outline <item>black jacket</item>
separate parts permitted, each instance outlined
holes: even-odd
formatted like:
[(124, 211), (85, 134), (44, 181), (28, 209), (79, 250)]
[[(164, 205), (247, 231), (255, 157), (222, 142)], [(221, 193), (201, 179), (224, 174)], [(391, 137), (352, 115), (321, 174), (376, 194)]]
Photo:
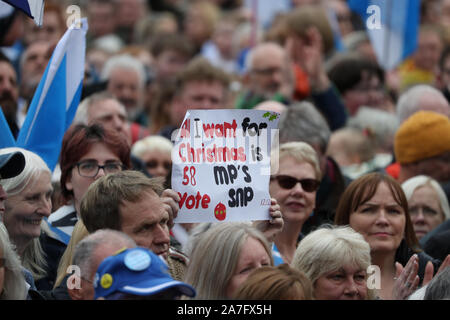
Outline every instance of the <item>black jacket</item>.
[(327, 160), (327, 168), (322, 179), (318, 190), (316, 194), (316, 208), (313, 215), (308, 218), (302, 228), (302, 233), (306, 235), (321, 225), (326, 223), (333, 224), (335, 212), (340, 198), (346, 187), (351, 181), (351, 180), (342, 174), (336, 162), (332, 158), (328, 157)]
[[(434, 269), (434, 273), (435, 275), (440, 266), (442, 262), (441, 260), (435, 259), (423, 251), (417, 253), (419, 260), (419, 264), (418, 275), (420, 279), (419, 285), (421, 285), (424, 277), (426, 264), (430, 261), (432, 262)], [(415, 252), (410, 248), (407, 245), (405, 240), (402, 241), (396, 253), (395, 261), (401, 263), (404, 267)]]

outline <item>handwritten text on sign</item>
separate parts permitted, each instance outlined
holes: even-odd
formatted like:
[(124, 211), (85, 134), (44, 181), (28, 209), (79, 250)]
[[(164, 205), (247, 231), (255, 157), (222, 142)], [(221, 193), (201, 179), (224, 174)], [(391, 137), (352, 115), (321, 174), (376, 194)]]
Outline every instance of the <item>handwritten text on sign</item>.
[(179, 204), (180, 208), (176, 222), (204, 222), (258, 220), (265, 220), (269, 218), (270, 196), (268, 190), (270, 175), (270, 158), (271, 148), (277, 129), (279, 114), (260, 110), (189, 110), (186, 114), (181, 127), (173, 138), (174, 144), (172, 155), (173, 166), (172, 173), (172, 188), (179, 193), (181, 200)]

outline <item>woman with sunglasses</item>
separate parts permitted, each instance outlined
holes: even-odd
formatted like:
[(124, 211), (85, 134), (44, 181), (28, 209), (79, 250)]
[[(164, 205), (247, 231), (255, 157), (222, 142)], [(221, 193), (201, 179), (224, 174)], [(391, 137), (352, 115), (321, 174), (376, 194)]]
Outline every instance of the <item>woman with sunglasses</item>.
[(130, 147), (124, 136), (110, 129), (105, 128), (97, 123), (90, 126), (79, 124), (70, 127), (64, 136), (62, 146), (60, 160), (61, 175), (60, 182), (62, 195), (66, 204), (50, 215), (47, 222), (51, 232), (47, 233), (45, 250), (51, 261), (47, 282), (42, 284), (39, 289), (44, 290), (51, 290), (54, 284), (58, 263), (70, 239), (74, 227), (79, 218), (79, 208), (81, 200), (89, 187), (94, 181), (107, 174), (118, 172), (130, 167)]
[(275, 238), (273, 248), (274, 261), (276, 265), (283, 263), (291, 263), (299, 241), (303, 236), (301, 232), (304, 223), (314, 210), (315, 206), (316, 192), (319, 186), (321, 178), (321, 172), (317, 155), (313, 148), (305, 142), (290, 142), (281, 145), (278, 150), (279, 154), (272, 152), (271, 161), (271, 176), (269, 190), (271, 197), (276, 199), (281, 208), (284, 222), (284, 226), (282, 230)]

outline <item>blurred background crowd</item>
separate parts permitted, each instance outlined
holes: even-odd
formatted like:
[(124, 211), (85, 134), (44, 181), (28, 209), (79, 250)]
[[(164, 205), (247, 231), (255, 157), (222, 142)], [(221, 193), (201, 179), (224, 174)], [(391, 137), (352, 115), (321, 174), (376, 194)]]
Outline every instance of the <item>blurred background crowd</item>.
[[(363, 190), (379, 201), (393, 198), (406, 218), (406, 237), (394, 245), (395, 260), (412, 270), (414, 255), (430, 238), (429, 232), (439, 227), (447, 234), (427, 249), (428, 258), (418, 257), (417, 266), (421, 282), (430, 275), (431, 261), (435, 272), (450, 251), (448, 245), (450, 177), (450, 0), (421, 0), (416, 50), (394, 68), (386, 70), (381, 60), (394, 54), (393, 48), (385, 48), (385, 56), (378, 57), (366, 29), (366, 24), (345, 0), (191, 0), (45, 0), (43, 27), (37, 27), (32, 20), (17, 12), (0, 18), (0, 104), (12, 133), (16, 137), (24, 121), (28, 108), (55, 46), (66, 30), (70, 17), (80, 9), (80, 16), (88, 18), (87, 48), (82, 97), (72, 128), (65, 134), (59, 164), (51, 179), (52, 200), (47, 209), (49, 226), (63, 232), (50, 235), (65, 245), (56, 252), (52, 275), (42, 273), (34, 256), (26, 267), (32, 271), (35, 280), (44, 279), (41, 289), (49, 290), (55, 287), (56, 269), (62, 254), (76, 230), (86, 236), (86, 230), (75, 226), (83, 210), (81, 202), (89, 186), (99, 174), (116, 173), (126, 167), (136, 169), (148, 176), (165, 178), (165, 187), (170, 189), (172, 133), (179, 128), (188, 109), (258, 109), (280, 112), (280, 144), (280, 172), (274, 173), (270, 183), (270, 195), (277, 200), (283, 215), (284, 228), (275, 239), (266, 264), (273, 264), (272, 258), (293, 265), (300, 260), (297, 245), (311, 232), (324, 223), (348, 225), (364, 235), (364, 228), (347, 217), (369, 200), (362, 199), (357, 190)], [(171, 244), (182, 251), (195, 226), (175, 224), (171, 230)], [(392, 278), (382, 281), (387, 291), (379, 294), (382, 298), (407, 297), (406, 293), (400, 294)], [(195, 272), (200, 272), (203, 256), (196, 257), (194, 252), (192, 258), (200, 264), (186, 277), (202, 297), (203, 283), (196, 283)], [(366, 237), (372, 251), (372, 262), (394, 264), (373, 253), (378, 248)], [(288, 190), (298, 190), (298, 181), (302, 188), (297, 197), (286, 194)], [(311, 288), (307, 285), (303, 296), (311, 296)], [(203, 297), (224, 297), (222, 293)], [(26, 244), (22, 249), (37, 251)], [(106, 131), (96, 126), (93, 122), (102, 124)], [(4, 187), (9, 196), (15, 191)], [(307, 186), (303, 179), (314, 181)], [(289, 143), (306, 142), (306, 146)], [(355, 190), (347, 186), (354, 181)], [(353, 207), (345, 208), (346, 200)], [(369, 264), (362, 258), (361, 266)], [(297, 203), (291, 199), (304, 199)]]

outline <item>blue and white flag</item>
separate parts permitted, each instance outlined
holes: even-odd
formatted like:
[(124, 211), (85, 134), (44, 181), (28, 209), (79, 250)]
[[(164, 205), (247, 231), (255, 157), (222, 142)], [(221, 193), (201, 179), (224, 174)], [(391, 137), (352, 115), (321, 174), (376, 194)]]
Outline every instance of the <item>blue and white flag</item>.
[(86, 44), (87, 20), (82, 18), (80, 29), (74, 23), (66, 32), (58, 43), (49, 62), (31, 102), (26, 118), (17, 138), (17, 146), (21, 147), (36, 153), (43, 158), (51, 170), (56, 167), (64, 134), (72, 122), (80, 101), (84, 75)]
[(22, 11), (30, 17), (34, 19), (35, 23), (39, 26), (41, 26), (42, 25), (44, 9), (44, 0), (1, 0), (17, 8)]
[(385, 70), (390, 70), (394, 68), (403, 61), (415, 51), (417, 47), (417, 41), (420, 18), (420, 0), (348, 0), (348, 4), (351, 10), (360, 15), (365, 25), (379, 63)]

